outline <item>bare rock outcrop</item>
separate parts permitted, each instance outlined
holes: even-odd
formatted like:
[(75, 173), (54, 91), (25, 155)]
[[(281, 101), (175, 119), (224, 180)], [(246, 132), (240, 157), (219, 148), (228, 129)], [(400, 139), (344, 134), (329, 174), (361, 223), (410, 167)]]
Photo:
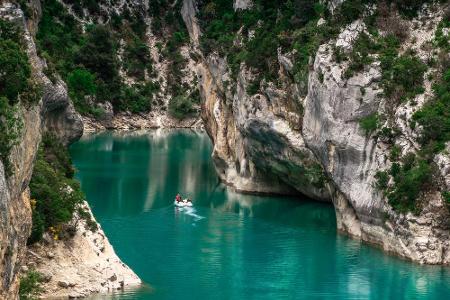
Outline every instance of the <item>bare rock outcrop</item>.
[(301, 118), (298, 92), (286, 75), (284, 89), (278, 89), (273, 86), (268, 86), (264, 93), (248, 96), (246, 91), (250, 74), (243, 67), (237, 78), (235, 93), (231, 89), (231, 85), (226, 86), (231, 80), (224, 59), (211, 55), (199, 69), (199, 81), (201, 93), (205, 100), (202, 116), (205, 122), (205, 126), (214, 143), (213, 157), (217, 171), (222, 180), (236, 189), (244, 192), (267, 193), (295, 194), (300, 192), (314, 198), (322, 200), (330, 200), (329, 193), (325, 183), (322, 179), (322, 168), (318, 163), (311, 151), (306, 148), (301, 134), (300, 127)]
[[(382, 193), (375, 188), (375, 174), (390, 167), (388, 145), (361, 130), (360, 120), (369, 115), (386, 113), (386, 100), (382, 95), (380, 63), (376, 60), (361, 71), (346, 79), (344, 73), (348, 62), (337, 63), (333, 56), (333, 49), (337, 47), (347, 52), (351, 51), (353, 43), (366, 28), (362, 20), (357, 20), (342, 30), (336, 39), (320, 46), (311, 63), (306, 97), (299, 91), (301, 87), (292, 80), (293, 61), (290, 53), (278, 53), (279, 75), (276, 85), (262, 80), (257, 94), (250, 96), (246, 91), (254, 75), (242, 63), (236, 78), (232, 78), (226, 59), (212, 53), (202, 59), (197, 69), (201, 94), (203, 100), (202, 115), (206, 129), (214, 144), (212, 157), (221, 180), (243, 192), (282, 193), (287, 194), (302, 193), (315, 199), (332, 201), (335, 208), (338, 229), (354, 237), (379, 246), (386, 251), (421, 263), (434, 264), (450, 264), (449, 213), (438, 190), (429, 190), (420, 214), (400, 213), (393, 210)], [(414, 99), (415, 105), (401, 104), (393, 114), (394, 121), (402, 133), (395, 142), (402, 147), (402, 153), (416, 150), (418, 146), (414, 141), (417, 136), (408, 126), (407, 121), (416, 110), (432, 95), (431, 84), (425, 79), (425, 92)], [(428, 17), (429, 27), (411, 26), (412, 38), (406, 42), (403, 48), (412, 47), (422, 59), (425, 44), (430, 42), (439, 19), (439, 13)], [(445, 152), (436, 156), (435, 161), (447, 186), (450, 167), (448, 156)], [(336, 9), (343, 1), (326, 1), (331, 10)]]
[[(381, 141), (366, 133), (360, 128), (359, 120), (371, 114), (383, 112), (385, 100), (380, 96), (382, 91), (380, 87), (381, 71), (378, 63), (374, 62), (363, 71), (346, 80), (343, 75), (345, 65), (334, 62), (330, 48), (334, 45), (328, 44), (320, 47), (316, 55), (313, 69), (310, 74), (308, 91), (303, 122), (303, 135), (308, 148), (312, 150), (323, 166), (336, 189), (333, 199), (335, 205), (338, 229), (370, 243), (379, 245), (386, 251), (423, 263), (434, 264), (450, 264), (449, 247), (448, 214), (437, 191), (431, 191), (427, 196), (427, 204), (419, 216), (409, 213), (405, 215), (394, 212), (381, 192), (375, 188), (375, 173), (389, 167), (387, 146)], [(356, 32), (365, 29), (354, 22), (333, 43), (350, 48)]]
[[(83, 125), (81, 117), (75, 110), (67, 92), (65, 84), (59, 79), (55, 84), (43, 73), (44, 62), (37, 54), (34, 38), (41, 12), (40, 1), (30, 1), (29, 7), (33, 18), (27, 19), (17, 3), (5, 2), (0, 3), (0, 18), (8, 20), (18, 25), (22, 30), (28, 56), (32, 69), (32, 79), (43, 87), (43, 95), (38, 101), (19, 107), (18, 113), (22, 119), (23, 125), (19, 142), (11, 151), (10, 160), (12, 167), (12, 175), (6, 176), (2, 161), (0, 164), (0, 299), (17, 299), (19, 286), (19, 274), (21, 269), (26, 270), (27, 268), (21, 268), (25, 261), (26, 243), (31, 230), (31, 210), (28, 186), (32, 173), (35, 158), (43, 132), (49, 132), (59, 138), (63, 143), (68, 144), (78, 139), (83, 134)], [(100, 231), (98, 235), (98, 241), (102, 241), (106, 257), (111, 260), (111, 267), (118, 278), (122, 276), (132, 278), (131, 282), (136, 283), (141, 281), (115, 255), (104, 234)], [(95, 251), (95, 246), (88, 243), (88, 238), (92, 236), (87, 233), (85, 237), (73, 240), (78, 249), (70, 248), (72, 255), (76, 256), (84, 251)], [(85, 261), (78, 255), (78, 267), (84, 270), (91, 270), (92, 261)], [(68, 256), (67, 252), (53, 252), (52, 261), (64, 260)], [(63, 264), (59, 266), (61, 272), (65, 272)], [(111, 287), (116, 287), (116, 283), (111, 285)]]
[[(88, 229), (84, 220), (79, 220), (76, 224), (75, 236), (64, 240), (54, 240), (49, 236), (42, 242), (31, 246), (27, 252), (27, 264), (34, 268), (47, 278), (44, 283), (45, 290), (40, 296), (44, 298), (54, 297), (56, 298), (85, 297), (93, 293), (104, 293), (140, 285), (141, 281), (135, 273), (118, 258), (100, 226), (95, 232)], [(85, 207), (90, 214), (90, 208), (86, 202)]]

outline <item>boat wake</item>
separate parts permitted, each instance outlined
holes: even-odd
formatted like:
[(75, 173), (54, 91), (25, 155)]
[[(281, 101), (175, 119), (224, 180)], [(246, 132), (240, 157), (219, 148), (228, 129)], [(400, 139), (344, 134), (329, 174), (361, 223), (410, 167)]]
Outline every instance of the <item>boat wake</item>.
[(193, 217), (195, 221), (198, 221), (203, 219), (206, 217), (198, 215), (195, 208), (193, 207), (177, 207), (176, 209), (179, 211), (183, 212), (186, 215)]

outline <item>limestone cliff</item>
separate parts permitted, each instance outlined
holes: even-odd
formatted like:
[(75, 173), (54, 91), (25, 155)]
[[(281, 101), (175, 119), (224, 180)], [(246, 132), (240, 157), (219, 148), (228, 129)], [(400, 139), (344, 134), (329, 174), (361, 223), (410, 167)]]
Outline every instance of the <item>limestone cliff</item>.
[[(31, 211), (28, 185), (32, 174), (33, 164), (43, 132), (49, 132), (56, 136), (66, 145), (78, 139), (83, 134), (83, 125), (81, 117), (75, 110), (71, 101), (68, 96), (64, 81), (58, 80), (54, 83), (43, 73), (45, 63), (37, 54), (34, 39), (36, 28), (41, 11), (40, 1), (30, 1), (29, 8), (32, 15), (27, 19), (17, 3), (3, 1), (0, 5), (0, 18), (10, 21), (22, 29), (28, 57), (32, 70), (32, 78), (42, 86), (43, 94), (36, 103), (19, 105), (18, 113), (23, 123), (18, 144), (12, 148), (9, 160), (12, 166), (12, 175), (6, 177), (4, 165), (0, 160), (0, 276), (1, 280), (0, 299), (16, 299), (18, 295), (19, 281), (19, 273), (24, 262), (24, 257), (27, 249), (26, 243), (31, 230)], [(118, 259), (105, 237), (103, 236), (105, 246), (108, 251), (108, 255), (116, 261), (112, 265), (120, 266), (118, 270), (131, 273), (134, 277), (134, 283), (140, 283), (139, 279)], [(79, 247), (88, 249), (85, 244), (79, 243)], [(78, 249), (71, 249), (76, 253)], [(64, 272), (64, 267), (59, 269)]]
[[(421, 263), (434, 264), (450, 264), (449, 223), (449, 214), (441, 191), (449, 188), (444, 185), (430, 188), (422, 197), (420, 213), (400, 212), (393, 209), (381, 191), (377, 187), (376, 172), (390, 168), (389, 153), (393, 142), (403, 155), (420, 148), (416, 141), (418, 133), (409, 127), (408, 118), (433, 96), (430, 80), (426, 78), (424, 84), (425, 90), (409, 103), (392, 108), (390, 100), (383, 96), (382, 73), (380, 63), (376, 58), (361, 70), (347, 77), (344, 73), (349, 63), (336, 61), (336, 48), (345, 53), (350, 53), (355, 42), (366, 29), (366, 24), (360, 19), (342, 28), (337, 36), (319, 47), (314, 57), (310, 57), (308, 81), (306, 93), (302, 92), (303, 86), (294, 80), (295, 52), (274, 53), (278, 64), (277, 80), (273, 82), (263, 79), (258, 86), (258, 92), (249, 93), (249, 87), (256, 75), (254, 70), (241, 63), (234, 77), (228, 58), (213, 50), (202, 56), (197, 68), (202, 101), (202, 116), (205, 127), (214, 144), (212, 156), (220, 178), (235, 189), (244, 192), (295, 194), (300, 193), (317, 200), (332, 201), (335, 207), (338, 229), (354, 237), (381, 247), (386, 251)], [(409, 34), (400, 52), (414, 49), (422, 61), (427, 61), (427, 45), (431, 44), (445, 7), (426, 10), (418, 17), (407, 22)], [(394, 122), (401, 132), (390, 142), (369, 134), (362, 129), (360, 120), (372, 115), (389, 114), (394, 116), (385, 122)], [(448, 176), (448, 153), (443, 152), (434, 159), (440, 163), (439, 169), (444, 179)], [(235, 1), (234, 10), (248, 9), (247, 1)], [(196, 24), (194, 10), (185, 18), (186, 25)], [(343, 1), (328, 1), (330, 11), (336, 10)], [(196, 43), (198, 36), (191, 33), (191, 39)], [(326, 22), (322, 19), (317, 22), (317, 28)], [(238, 45), (241, 28), (234, 43)], [(427, 74), (438, 71), (431, 69)]]

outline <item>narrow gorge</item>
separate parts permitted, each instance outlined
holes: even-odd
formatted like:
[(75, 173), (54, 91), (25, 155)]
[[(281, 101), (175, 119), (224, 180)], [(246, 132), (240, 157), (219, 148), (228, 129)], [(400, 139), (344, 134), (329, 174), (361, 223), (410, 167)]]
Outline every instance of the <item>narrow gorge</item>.
[(34, 299), (20, 282), (33, 282), (33, 276), (38, 276), (43, 288), (35, 293), (45, 297), (81, 297), (141, 285), (142, 281), (115, 253), (105, 233), (95, 219), (80, 186), (67, 148), (84, 135), (106, 130), (127, 131), (160, 128), (204, 128), (212, 143), (212, 159), (217, 176), (230, 190), (245, 194), (313, 199), (334, 206), (337, 231), (415, 264), (450, 265), (450, 7), (448, 1), (314, 0), (265, 1), (261, 0), (30, 0), (13, 1), (1, 0), (0, 7), (0, 299), (22, 299)]

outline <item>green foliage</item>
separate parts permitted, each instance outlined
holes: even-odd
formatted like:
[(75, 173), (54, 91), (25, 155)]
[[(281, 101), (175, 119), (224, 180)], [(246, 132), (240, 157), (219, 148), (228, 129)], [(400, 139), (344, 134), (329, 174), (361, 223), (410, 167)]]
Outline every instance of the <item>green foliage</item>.
[(99, 13), (100, 9), (99, 2), (102, 2), (102, 0), (98, 1), (99, 0), (64, 0), (64, 3), (65, 2), (72, 5), (72, 10), (80, 17), (84, 17), (84, 13), (83, 8), (87, 9), (91, 15), (95, 15)]
[(43, 280), (42, 275), (38, 272), (34, 270), (29, 270), (25, 275), (20, 278), (19, 295), (19, 299), (22, 300), (33, 300), (37, 299), (39, 295), (43, 290), (41, 286), (41, 284)]
[(74, 104), (78, 111), (86, 113), (90, 113), (90, 107), (85, 98), (87, 96), (91, 96), (95, 95), (97, 89), (95, 81), (95, 76), (88, 71), (84, 69), (76, 69), (69, 73), (67, 79), (67, 83), (70, 96), (74, 102)]
[(80, 50), (76, 55), (75, 62), (84, 66), (85, 68), (94, 73), (102, 80), (107, 83), (107, 82), (115, 80), (118, 76), (118, 65), (116, 53), (117, 49), (117, 43), (110, 28), (104, 25), (92, 25), (87, 30), (85, 41)]
[(74, 57), (79, 50), (84, 40), (81, 26), (74, 17), (69, 14), (61, 3), (56, 0), (45, 0), (42, 4), (42, 15), (36, 36), (37, 40), (37, 46), (38, 50), (41, 54), (46, 53), (47, 62), (52, 72), (56, 71), (65, 79), (68, 73), (75, 69)]
[(53, 137), (48, 135), (43, 137), (42, 143), (39, 149), (33, 172), (32, 178), (29, 185), (32, 198), (35, 202), (32, 215), (33, 219), (32, 233), (27, 242), (31, 244), (40, 240), (44, 232), (51, 227), (60, 229), (62, 225), (72, 220), (73, 214), (78, 206), (83, 202), (84, 198), (78, 182), (73, 178), (74, 172), (67, 149)]
[(385, 93), (388, 97), (392, 97), (401, 101), (411, 99), (416, 95), (424, 92), (423, 84), (425, 71), (427, 70), (427, 66), (417, 57), (411, 54), (405, 54), (395, 59), (389, 69), (384, 69), (383, 72), (384, 89)]
[(151, 68), (151, 64), (150, 53), (148, 48), (146, 44), (141, 40), (135, 37), (125, 48), (123, 60), (124, 60), (124, 67), (128, 75), (143, 80), (145, 79), (145, 71)]
[(401, 148), (399, 146), (395, 145), (393, 145), (390, 151), (390, 153), (389, 157), (391, 161), (398, 161), (400, 157), (401, 153)]
[(7, 176), (12, 175), (12, 167), (9, 158), (10, 152), (13, 146), (17, 145), (18, 143), (22, 127), (22, 122), (17, 112), (17, 108), (12, 106), (8, 103), (8, 99), (4, 97), (0, 97), (0, 159), (3, 163), (5, 168), (5, 172)]
[(447, 70), (441, 81), (434, 86), (434, 98), (428, 102), (418, 111), (413, 116), (413, 121), (418, 123), (422, 128), (419, 141), (423, 147), (433, 153), (444, 149), (445, 145), (450, 139), (450, 70)]
[[(344, 75), (347, 78), (353, 76), (355, 72), (360, 72), (373, 61), (372, 54), (377, 54), (381, 63), (382, 75), (382, 85), (384, 90), (385, 96), (392, 99), (394, 105), (406, 100), (412, 99), (416, 95), (424, 92), (423, 83), (424, 77), (427, 67), (420, 59), (411, 52), (398, 56), (398, 51), (400, 44), (399, 39), (392, 34), (385, 36), (371, 36), (362, 32), (354, 44), (351, 52), (348, 56), (349, 61), (349, 65)], [(334, 50), (335, 56), (339, 56), (338, 50)]]
[(193, 116), (191, 115), (197, 111), (194, 108), (194, 100), (189, 97), (181, 95), (170, 99), (168, 109), (170, 115), (180, 120), (190, 116)]
[(28, 84), (28, 80), (31, 74), (31, 70), (27, 55), (19, 39), (11, 25), (7, 25), (7, 23), (1, 19), (0, 24), (0, 95), (6, 96), (12, 104), (16, 102), (20, 93), (26, 90)]
[(379, 116), (375, 113), (372, 114), (360, 119), (359, 123), (361, 128), (365, 133), (367, 135), (369, 135), (376, 130), (379, 126)]
[(21, 29), (11, 22), (3, 19), (0, 19), (0, 39), (3, 40), (9, 40), (14, 42), (18, 44), (19, 45), (23, 45), (23, 42), (22, 33)]
[(358, 39), (354, 42), (352, 50), (349, 56), (350, 63), (344, 74), (344, 78), (349, 78), (353, 76), (353, 74), (364, 70), (364, 67), (369, 65), (373, 62), (373, 58), (370, 54), (375, 52), (375, 51), (379, 50), (379, 46), (373, 41), (369, 35), (363, 32), (359, 35)]
[(313, 164), (309, 166), (305, 166), (305, 170), (303, 175), (305, 176), (309, 184), (311, 184), (316, 187), (319, 188), (323, 188), (325, 185), (326, 180), (327, 182), (327, 178), (321, 165), (317, 163), (313, 163)]
[[(302, 94), (306, 94), (309, 69), (309, 63), (320, 45), (338, 34), (341, 27), (353, 21), (361, 16), (370, 1), (360, 0), (347, 0), (331, 15), (323, 4), (313, 0), (275, 1), (254, 1), (252, 9), (234, 11), (232, 1), (215, 0), (202, 2), (199, 7), (199, 12), (203, 33), (200, 43), (203, 52), (208, 54), (215, 50), (222, 56), (226, 56), (233, 76), (235, 78), (242, 61), (262, 78), (271, 81), (277, 81), (279, 67), (277, 55), (279, 48), (284, 52), (295, 50), (293, 60), (295, 64), (292, 72), (296, 83), (298, 83)], [(317, 22), (320, 17), (324, 17), (328, 19), (324, 25), (317, 26)], [(250, 89), (253, 93), (257, 91)]]
[(404, 16), (408, 18), (411, 18), (416, 17), (418, 12), (426, 2), (427, 3), (433, 2), (433, 0), (395, 0), (394, 2), (400, 13)]
[(393, 163), (390, 173), (394, 180), (394, 185), (387, 191), (387, 195), (389, 202), (393, 208), (403, 212), (417, 210), (416, 201), (420, 193), (424, 188), (424, 186), (430, 182), (432, 173), (430, 164), (425, 160), (417, 157), (413, 154), (408, 154), (403, 159), (401, 164)]
[(444, 34), (444, 29), (446, 29), (450, 28), (450, 19), (448, 16), (443, 18), (443, 19), (439, 24), (435, 34), (435, 44), (439, 47), (447, 51), (448, 53), (450, 50), (450, 44), (448, 35)]
[(448, 207), (450, 208), (450, 193), (449, 191), (445, 191), (441, 193), (445, 203), (447, 206)]
[(378, 181), (375, 183), (375, 187), (379, 190), (384, 191), (388, 188), (389, 179), (389, 175), (387, 171), (377, 171), (376, 175), (375, 173), (375, 179)]
[(182, 1), (177, 1), (173, 3), (169, 1), (165, 0), (153, 0), (149, 2), (149, 6), (148, 10), (149, 14), (152, 18), (152, 28), (154, 33), (163, 36), (167, 30), (172, 33), (177, 31), (186, 33), (187, 30), (181, 15), (181, 11)]
[(134, 113), (141, 112), (145, 112), (150, 111), (151, 107), (151, 102), (152, 98), (147, 96), (141, 91), (137, 88), (133, 86), (134, 87), (128, 87), (124, 89), (124, 99), (126, 99), (127, 106), (126, 108), (132, 112)]
[(37, 81), (33, 79), (29, 79), (27, 83), (27, 89), (23, 91), (20, 95), (20, 98), (23, 104), (28, 105), (34, 104), (38, 102), (42, 98), (43, 94), (43, 87), (42, 83), (38, 82)]
[(19, 4), (21, 9), (24, 13), (24, 16), (27, 18), (31, 18), (32, 16), (32, 10), (29, 5), (27, 0), (17, 0), (18, 4)]
[[(402, 158), (401, 162), (394, 162), (389, 171), (380, 171), (374, 176), (377, 180), (376, 185), (378, 189), (383, 191), (388, 200), (390, 205), (396, 210), (402, 212), (412, 211), (417, 213), (419, 210), (417, 200), (421, 192), (425, 190), (427, 186), (431, 183), (431, 179), (433, 172), (430, 161), (412, 153), (409, 153)], [(393, 178), (393, 183), (389, 185), (389, 178)]]
[[(0, 18), (0, 159), (4, 164), (6, 176), (12, 175), (12, 167), (9, 158), (12, 147), (18, 144), (23, 124), (18, 112), (19, 99), (26, 103), (32, 103), (37, 99), (33, 97), (34, 86), (30, 79), (31, 73), (31, 69), (22, 39), (22, 33), (20, 29), (12, 23), (4, 20)], [(39, 95), (34, 96), (39, 97)]]
[[(120, 65), (117, 54), (119, 43), (116, 36), (119, 32), (127, 41), (124, 51), (123, 60), (123, 66), (127, 74), (140, 80), (144, 80), (145, 70), (150, 70), (150, 54), (147, 46), (143, 41), (145, 26), (141, 15), (131, 14), (128, 10), (124, 11), (123, 16), (117, 16), (111, 20), (112, 25), (121, 24), (114, 29), (107, 25), (86, 25), (84, 34), (81, 24), (69, 14), (63, 5), (56, 0), (44, 0), (43, 5), (43, 15), (40, 22), (37, 37), (38, 46), (41, 56), (47, 60), (47, 68), (46, 73), (50, 79), (56, 79), (55, 72), (59, 73), (69, 86), (69, 94), (73, 100), (76, 108), (79, 112), (97, 117), (103, 115), (95, 103), (107, 101), (111, 102), (115, 110), (148, 111), (150, 101), (144, 101), (138, 96), (141, 92), (134, 87), (128, 87), (123, 83), (119, 74)], [(98, 15), (99, 7), (97, 1), (85, 0), (66, 0), (80, 17), (82, 16), (82, 8), (88, 8), (91, 14)], [(87, 101), (86, 96), (91, 98)]]

